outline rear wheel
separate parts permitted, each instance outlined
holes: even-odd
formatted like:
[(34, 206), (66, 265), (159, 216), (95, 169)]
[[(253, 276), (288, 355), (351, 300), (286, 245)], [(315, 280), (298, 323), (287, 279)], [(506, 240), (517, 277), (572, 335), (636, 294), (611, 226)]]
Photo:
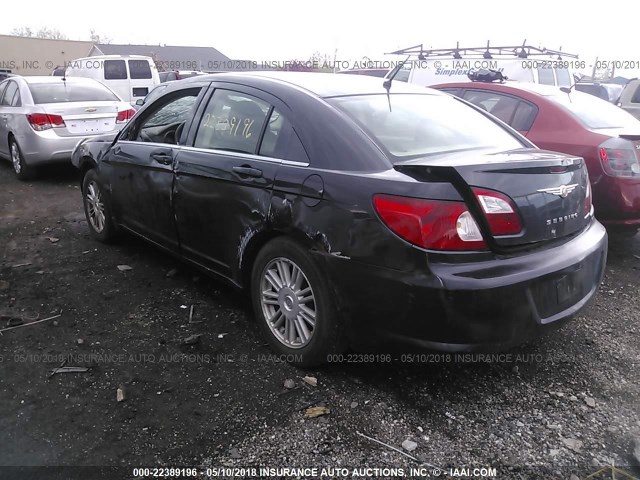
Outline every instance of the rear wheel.
[(82, 187), (83, 201), (86, 219), (92, 236), (98, 240), (106, 243), (112, 240), (116, 237), (116, 231), (112, 221), (111, 210), (103, 187), (94, 169), (87, 171), (83, 179)]
[(13, 137), (9, 141), (9, 145), (12, 164), (15, 173), (17, 178), (24, 181), (30, 179), (34, 176), (34, 169), (26, 164), (24, 157), (20, 148), (17, 142)]
[(279, 353), (287, 356), (287, 361), (298, 366), (307, 367), (321, 364), (327, 362), (327, 355), (343, 350), (345, 345), (342, 329), (334, 299), (324, 274), (315, 264), (304, 248), (293, 241), (285, 238), (277, 238), (263, 247), (257, 257), (252, 269), (251, 294), (253, 306), (261, 329), (272, 348)]

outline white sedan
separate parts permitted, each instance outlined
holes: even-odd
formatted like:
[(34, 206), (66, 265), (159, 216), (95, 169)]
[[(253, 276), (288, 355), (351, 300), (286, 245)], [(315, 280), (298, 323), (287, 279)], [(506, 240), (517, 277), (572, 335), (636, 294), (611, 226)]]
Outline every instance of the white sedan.
[(49, 76), (14, 76), (0, 82), (0, 155), (10, 160), (18, 178), (22, 180), (30, 178), (35, 172), (36, 167), (43, 164), (70, 161), (72, 151), (78, 142), (87, 137), (119, 131), (135, 113), (130, 104), (122, 101), (112, 90), (95, 80), (84, 78), (69, 78)]

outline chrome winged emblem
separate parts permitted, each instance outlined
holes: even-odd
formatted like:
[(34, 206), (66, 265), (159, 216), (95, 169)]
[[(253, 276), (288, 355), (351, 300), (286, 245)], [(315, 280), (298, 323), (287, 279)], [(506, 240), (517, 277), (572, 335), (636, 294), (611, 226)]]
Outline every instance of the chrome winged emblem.
[(88, 112), (95, 112), (97, 109), (93, 107), (88, 107), (90, 108), (86, 108), (85, 111)]
[(542, 189), (537, 190), (538, 192), (547, 193), (559, 196), (562, 198), (566, 198), (579, 184), (570, 184), (568, 185), (561, 185), (561, 186)]

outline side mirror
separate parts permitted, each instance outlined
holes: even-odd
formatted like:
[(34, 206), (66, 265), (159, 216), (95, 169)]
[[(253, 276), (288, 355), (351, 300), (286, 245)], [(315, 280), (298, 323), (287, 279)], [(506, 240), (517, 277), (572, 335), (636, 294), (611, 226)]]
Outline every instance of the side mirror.
[(141, 106), (144, 104), (144, 99), (142, 98), (140, 98), (136, 100), (136, 105)]

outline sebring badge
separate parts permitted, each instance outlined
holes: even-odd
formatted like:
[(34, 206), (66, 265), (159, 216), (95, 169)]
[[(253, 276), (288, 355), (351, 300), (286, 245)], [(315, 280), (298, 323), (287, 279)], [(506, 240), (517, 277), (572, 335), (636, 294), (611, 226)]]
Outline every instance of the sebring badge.
[(559, 196), (565, 199), (579, 184), (570, 184), (568, 185), (560, 185), (562, 186), (536, 190), (539, 192), (547, 193)]

